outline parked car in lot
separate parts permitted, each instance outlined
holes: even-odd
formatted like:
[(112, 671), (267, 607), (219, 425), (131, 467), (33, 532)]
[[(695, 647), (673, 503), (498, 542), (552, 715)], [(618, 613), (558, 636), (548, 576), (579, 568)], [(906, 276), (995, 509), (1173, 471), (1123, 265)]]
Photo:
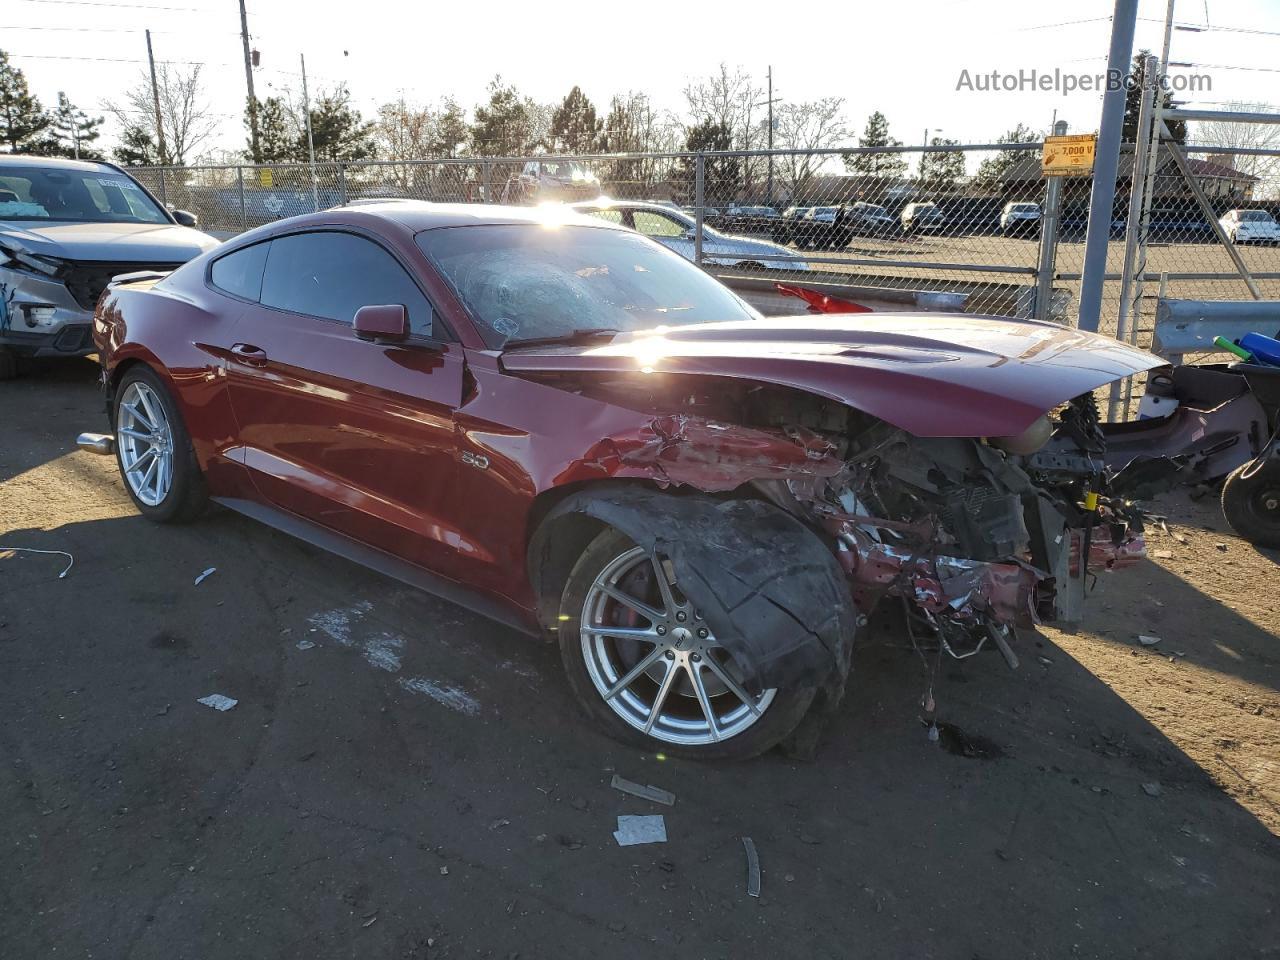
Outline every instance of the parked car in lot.
[(170, 270), (219, 243), (195, 229), (196, 217), (184, 211), (169, 211), (124, 170), (112, 164), (0, 154), (0, 380), (16, 375), (19, 359), (85, 355), (93, 351), (89, 328), (97, 299), (113, 276), (143, 270)]
[(813, 208), (805, 206), (790, 206), (785, 209), (773, 223), (771, 235), (775, 242), (786, 244), (794, 241), (794, 225), (807, 214)]
[[(892, 597), (953, 656), (993, 643), (1012, 659), (1012, 626), (1066, 614), (1090, 567), (1119, 566), (1142, 555), (1135, 509), (1096, 472), (1091, 391), (1163, 361), (1115, 340), (1048, 323), (938, 314), (860, 314), (765, 318), (713, 278), (643, 234), (567, 210), (398, 202), (325, 211), (253, 229), (168, 274), (116, 281), (99, 302), (94, 323), (111, 433), (81, 436), (82, 447), (116, 456), (126, 492), (143, 516), (158, 523), (194, 518), (210, 500), (558, 644), (568, 689), (529, 691), (532, 698), (571, 694), (600, 730), (648, 750), (697, 758), (746, 758), (826, 721), (843, 697), (855, 634), (881, 598)], [(1097, 513), (1077, 506), (1097, 493)]]
[(726, 230), (772, 235), (774, 226), (779, 217), (778, 210), (769, 206), (729, 206), (721, 220), (721, 227)]
[(906, 205), (903, 209), (901, 215), (901, 226), (904, 233), (909, 234), (922, 232), (936, 233), (942, 231), (945, 225), (945, 218), (939, 206), (933, 202), (914, 202)]
[(502, 200), (507, 203), (532, 204), (547, 202), (567, 202), (598, 197), (602, 193), (598, 176), (583, 163), (575, 160), (549, 159), (527, 161), (518, 175), (507, 182), (504, 187)]
[(1232, 209), (1219, 219), (1219, 224), (1232, 242), (1238, 244), (1253, 243), (1275, 245), (1280, 243), (1280, 227), (1271, 213), (1260, 209)]
[[(604, 201), (574, 204), (575, 210), (640, 232), (692, 261), (695, 255), (696, 220), (694, 216), (656, 204), (642, 201)], [(748, 237), (730, 235), (703, 224), (702, 252), (704, 264), (759, 270), (805, 271), (809, 265), (803, 261), (792, 259), (794, 252), (775, 243)], [(769, 259), (778, 256), (787, 256), (787, 260)]]
[(1005, 205), (1000, 216), (1000, 229), (1007, 236), (1020, 234), (1024, 235), (1038, 232), (1041, 220), (1041, 209), (1039, 204), (1034, 202), (1010, 202)]
[(865, 202), (857, 202), (851, 205), (814, 207), (802, 218), (795, 222), (791, 232), (796, 246), (800, 248), (841, 248), (848, 245), (855, 235), (881, 237), (897, 234), (899, 229), (897, 222), (883, 206)]

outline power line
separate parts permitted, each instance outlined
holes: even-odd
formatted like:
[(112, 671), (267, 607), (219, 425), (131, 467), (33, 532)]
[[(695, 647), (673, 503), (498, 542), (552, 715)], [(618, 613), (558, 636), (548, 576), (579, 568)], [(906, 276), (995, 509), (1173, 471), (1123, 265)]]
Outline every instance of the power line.
[[(81, 61), (125, 63), (139, 64), (149, 62), (145, 59), (125, 58), (89, 57), (65, 55), (41, 55), (8, 53), (9, 57), (15, 59), (35, 59)], [(157, 63), (176, 65), (207, 66), (220, 67), (237, 66), (235, 64), (201, 61), (171, 60), (157, 60)]]
[(44, 4), (136, 9), (158, 11), (171, 11), (209, 13), (209, 11), (198, 8), (184, 7), (156, 6), (131, 3), (107, 2), (103, 0), (17, 0), (17, 2), (39, 3)]
[[(139, 33), (144, 32), (145, 28), (121, 28), (91, 27), (56, 26), (30, 26), (26, 25), (10, 26), (0, 26), (0, 30), (53, 31), (100, 33)], [(152, 34), (181, 35), (190, 35), (195, 34), (203, 36), (211, 36), (211, 31), (152, 30)], [(227, 32), (218, 32), (217, 35), (240, 35)]]

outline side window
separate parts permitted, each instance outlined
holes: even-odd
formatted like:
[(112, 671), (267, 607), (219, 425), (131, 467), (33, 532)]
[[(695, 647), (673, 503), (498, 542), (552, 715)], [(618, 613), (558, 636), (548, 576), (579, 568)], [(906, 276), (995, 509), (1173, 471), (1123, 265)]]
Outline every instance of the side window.
[(407, 308), (412, 334), (430, 335), (432, 331), (432, 308), (412, 279), (390, 254), (374, 242), (351, 234), (335, 232), (316, 232), (275, 238), (271, 243), (261, 290), (261, 302), (268, 306), (351, 324), (357, 309), (368, 305), (401, 304)]
[(610, 208), (611, 209), (593, 209), (582, 211), (593, 217), (611, 223), (619, 225), (623, 223), (622, 210)]
[(216, 288), (243, 299), (257, 301), (261, 293), (264, 268), (272, 241), (267, 241), (236, 250), (215, 260), (211, 266), (210, 280)]
[(650, 211), (636, 210), (633, 215), (636, 230), (643, 234), (653, 237), (679, 237), (686, 231), (680, 224), (668, 217)]

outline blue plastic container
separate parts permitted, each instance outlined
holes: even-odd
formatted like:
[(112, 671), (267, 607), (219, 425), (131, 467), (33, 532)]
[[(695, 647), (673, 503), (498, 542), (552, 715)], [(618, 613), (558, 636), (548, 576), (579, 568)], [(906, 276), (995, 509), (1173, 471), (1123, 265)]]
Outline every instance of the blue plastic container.
[(1280, 340), (1254, 332), (1241, 337), (1238, 342), (1241, 347), (1251, 353), (1258, 362), (1280, 367)]

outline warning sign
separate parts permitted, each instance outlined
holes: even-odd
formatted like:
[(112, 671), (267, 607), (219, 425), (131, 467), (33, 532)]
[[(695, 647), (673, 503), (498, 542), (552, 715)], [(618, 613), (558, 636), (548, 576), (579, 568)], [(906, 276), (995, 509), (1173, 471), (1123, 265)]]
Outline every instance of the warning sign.
[(1096, 143), (1096, 134), (1085, 134), (1081, 135), (1049, 136), (1045, 139), (1042, 161), (1042, 172), (1044, 176), (1089, 176), (1093, 171)]
[(261, 186), (267, 188), (271, 188), (274, 182), (273, 171), (267, 168), (264, 168), (259, 170), (259, 181)]

